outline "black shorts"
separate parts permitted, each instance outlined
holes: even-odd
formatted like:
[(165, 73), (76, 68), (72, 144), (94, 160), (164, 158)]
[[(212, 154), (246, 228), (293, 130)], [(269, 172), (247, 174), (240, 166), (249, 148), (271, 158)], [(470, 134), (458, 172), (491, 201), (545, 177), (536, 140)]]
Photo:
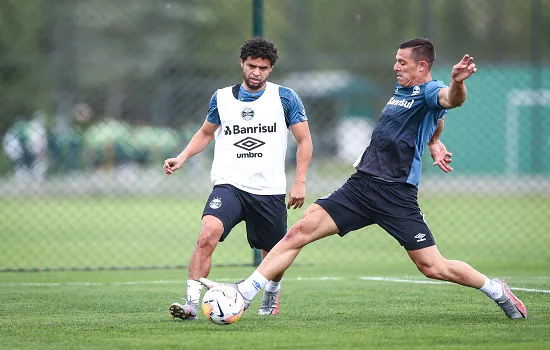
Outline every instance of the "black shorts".
[(224, 241), (234, 226), (238, 225), (242, 220), (246, 222), (247, 239), (251, 248), (263, 249), (269, 251), (284, 237), (287, 227), (287, 212), (285, 204), (285, 195), (256, 195), (241, 190), (231, 185), (224, 184), (214, 186), (203, 211), (203, 215), (211, 215), (216, 217), (222, 221), (224, 227), (224, 231), (220, 239), (220, 242)]
[(327, 196), (316, 201), (333, 219), (339, 230), (339, 235), (343, 236), (351, 231), (374, 224), (378, 224), (391, 235), (407, 250), (415, 250), (435, 245), (433, 236), (425, 221), (417, 201), (417, 188), (411, 184), (385, 181), (362, 172), (358, 172), (351, 176), (341, 188)]

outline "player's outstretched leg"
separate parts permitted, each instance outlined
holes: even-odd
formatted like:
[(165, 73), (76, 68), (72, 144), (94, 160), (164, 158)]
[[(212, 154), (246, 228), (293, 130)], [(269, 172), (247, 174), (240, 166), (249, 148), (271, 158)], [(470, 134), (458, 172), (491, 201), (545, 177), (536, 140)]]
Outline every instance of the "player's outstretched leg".
[(429, 278), (452, 282), (480, 290), (497, 303), (497, 304), (505, 313), (511, 319), (527, 318), (527, 311), (524, 305), (510, 290), (504, 281), (500, 279), (490, 279), (464, 262), (456, 260), (448, 260), (442, 256), (435, 245), (428, 247), (407, 252), (417, 267), (425, 276)]
[(207, 288), (210, 289), (214, 287), (223, 286), (235, 289), (243, 298), (244, 302), (244, 310), (245, 310), (250, 306), (251, 300), (244, 297), (240, 291), (238, 285), (240, 283), (244, 281), (242, 280), (235, 283), (222, 283), (213, 281), (206, 278), (201, 278), (200, 277), (199, 282)]
[(495, 300), (497, 304), (504, 312), (510, 319), (516, 319), (527, 318), (528, 314), (526, 308), (520, 299), (515, 296), (510, 290), (504, 280), (496, 278), (492, 280), (501, 285), (503, 290), (503, 295), (499, 299)]
[(172, 317), (181, 319), (182, 320), (188, 320), (192, 321), (197, 320), (198, 309), (198, 305), (196, 303), (192, 303), (186, 300), (185, 304), (176, 303), (172, 303), (169, 308), (169, 311)]

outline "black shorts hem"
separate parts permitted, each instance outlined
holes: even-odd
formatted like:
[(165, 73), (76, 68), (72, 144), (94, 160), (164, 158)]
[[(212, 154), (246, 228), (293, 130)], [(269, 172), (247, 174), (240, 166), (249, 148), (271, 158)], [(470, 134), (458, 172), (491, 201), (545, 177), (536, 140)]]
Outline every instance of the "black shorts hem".
[(425, 244), (421, 245), (403, 245), (403, 248), (408, 251), (414, 251), (430, 247), (436, 245), (435, 241), (430, 241)]
[(228, 236), (231, 229), (227, 230), (227, 226), (228, 228), (230, 226), (229, 222), (210, 212), (206, 212), (208, 213), (203, 213), (201, 220), (205, 217), (203, 216), (209, 215), (215, 217), (221, 221), (223, 226), (223, 232), (219, 240), (219, 242), (223, 242), (227, 236)]
[(331, 218), (334, 222), (338, 230), (337, 234), (341, 237), (343, 237), (348, 233), (352, 231), (352, 230), (343, 231), (340, 227), (342, 225), (339, 225), (337, 217), (331, 212), (330, 207), (327, 203), (337, 204), (338, 206), (338, 203), (329, 199), (324, 198), (326, 199), (319, 199), (314, 202), (316, 204), (320, 206)]

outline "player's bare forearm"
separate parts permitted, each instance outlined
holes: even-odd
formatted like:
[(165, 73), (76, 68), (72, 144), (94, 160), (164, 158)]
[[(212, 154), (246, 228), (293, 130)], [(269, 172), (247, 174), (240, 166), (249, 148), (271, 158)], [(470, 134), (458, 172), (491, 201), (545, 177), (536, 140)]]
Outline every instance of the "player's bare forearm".
[(206, 132), (201, 127), (195, 134), (187, 146), (177, 157), (179, 160), (184, 161), (197, 154), (204, 150), (213, 139), (215, 134), (210, 134)]
[(458, 107), (462, 105), (465, 101), (467, 96), (467, 90), (464, 81), (458, 82), (451, 78), (451, 80), (448, 93), (448, 97), (450, 108)]
[(163, 167), (163, 169), (166, 175), (171, 175), (177, 170), (181, 168), (186, 160), (196, 154), (204, 150), (214, 137), (214, 133), (219, 126), (215, 124), (205, 121), (203, 125), (195, 134), (185, 149), (175, 158), (170, 158), (165, 160)]
[(307, 137), (303, 137), (299, 138), (296, 159), (297, 157), (296, 172), (296, 176), (290, 192), (287, 205), (287, 209), (293, 208), (296, 209), (300, 208), (304, 205), (306, 193), (306, 188), (305, 184), (310, 161), (312, 157), (312, 146), (311, 139), (308, 133)]
[(312, 157), (313, 147), (311, 137), (300, 140), (298, 144), (296, 156), (296, 171), (295, 182), (305, 183), (309, 167)]
[(291, 127), (292, 131), (297, 142), (296, 165), (296, 173), (295, 182), (300, 182), (305, 183), (308, 169), (312, 158), (313, 147), (312, 142), (309, 126), (307, 120), (299, 123), (295, 124)]
[(438, 122), (437, 127), (432, 137), (428, 143), (428, 147), (432, 158), (434, 161), (433, 166), (437, 166), (446, 173), (452, 172), (453, 168), (449, 165), (452, 161), (452, 153), (448, 152), (444, 144), (441, 142), (440, 137), (443, 131), (444, 127), (444, 118), (441, 118)]
[(441, 89), (438, 94), (438, 104), (444, 108), (449, 109), (461, 106), (465, 102), (467, 95), (466, 85), (465, 85), (464, 81), (477, 71), (475, 63), (473, 62), (474, 58), (466, 54), (459, 63), (453, 66), (451, 74), (451, 79), (449, 87)]
[(302, 207), (305, 200), (306, 190), (305, 183), (310, 162), (311, 162), (313, 148), (309, 128), (307, 121), (303, 121), (292, 126), (291, 128), (297, 142), (296, 165), (296, 174), (287, 205), (287, 209), (293, 208), (297, 209)]
[(444, 129), (444, 117), (442, 117), (438, 122), (437, 127), (432, 137), (428, 143), (429, 144), (433, 144), (439, 140), (442, 133)]

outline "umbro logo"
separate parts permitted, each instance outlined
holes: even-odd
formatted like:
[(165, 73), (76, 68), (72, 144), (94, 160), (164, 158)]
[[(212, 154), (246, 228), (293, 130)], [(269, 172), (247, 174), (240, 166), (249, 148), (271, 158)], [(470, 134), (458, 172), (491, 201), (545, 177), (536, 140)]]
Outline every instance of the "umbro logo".
[(259, 283), (260, 282), (258, 282), (255, 280), (253, 280), (252, 283), (254, 288), (258, 291), (262, 288), (261, 287)]
[(424, 238), (426, 235), (422, 233), (419, 233), (413, 237), (417, 239), (417, 243), (418, 242), (426, 241), (426, 239)]
[(246, 137), (246, 138), (239, 141), (234, 144), (234, 145), (247, 151), (250, 151), (262, 146), (266, 143), (262, 141), (251, 137)]

